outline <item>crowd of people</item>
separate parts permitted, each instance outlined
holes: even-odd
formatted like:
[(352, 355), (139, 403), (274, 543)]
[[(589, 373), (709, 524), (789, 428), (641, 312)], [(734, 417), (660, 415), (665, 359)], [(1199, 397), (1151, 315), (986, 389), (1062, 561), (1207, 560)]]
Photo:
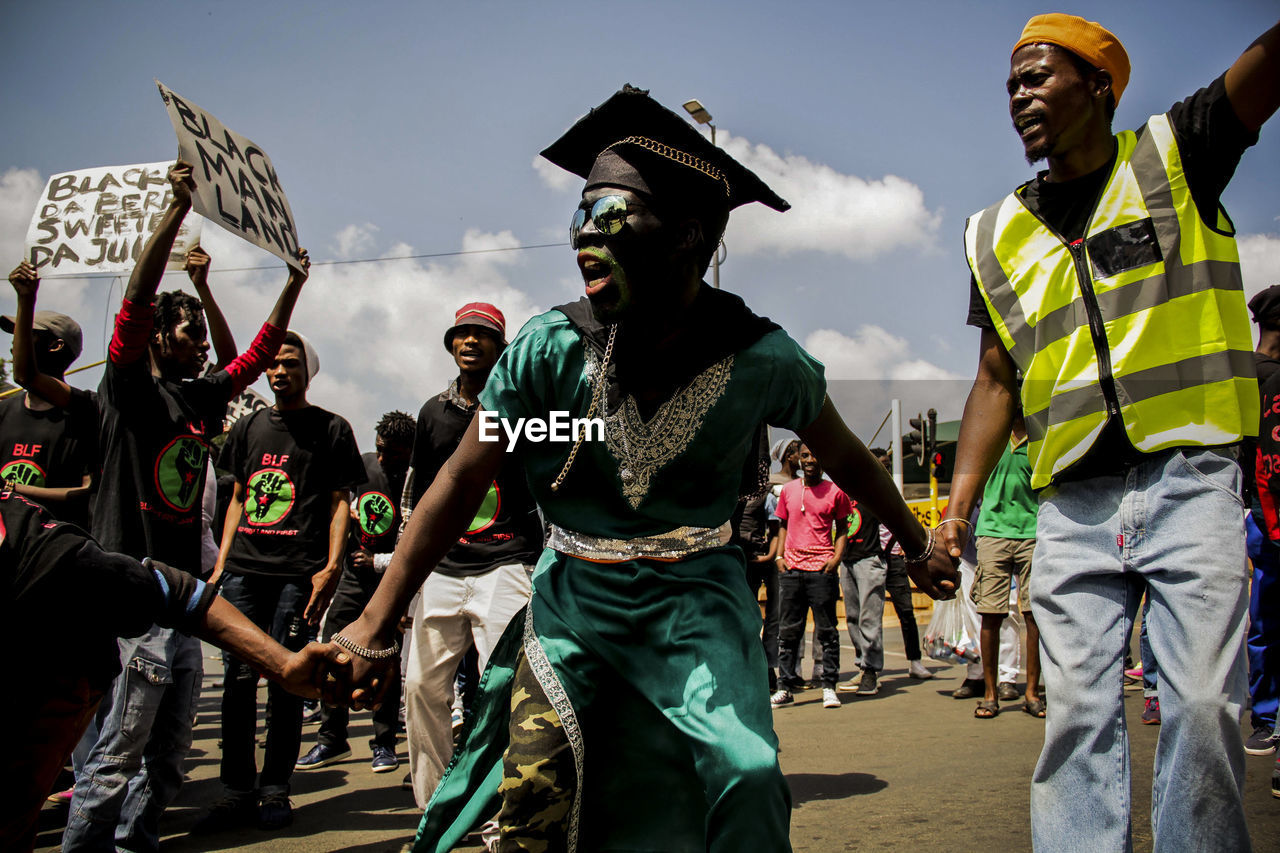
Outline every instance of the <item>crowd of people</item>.
[[(1034, 16), (1012, 48), (1007, 86), (1011, 118), (1029, 159), (1049, 168), (967, 222), (971, 323), (982, 331), (978, 373), (964, 410), (949, 501), (938, 525), (921, 526), (874, 452), (851, 433), (827, 395), (823, 367), (776, 324), (702, 281), (734, 207), (790, 208), (766, 183), (640, 89), (626, 86), (577, 122), (541, 156), (585, 180), (569, 230), (586, 296), (535, 317), (510, 339), (499, 307), (468, 301), (443, 334), (458, 376), (412, 415), (386, 412), (365, 455), (347, 420), (308, 401), (320, 354), (289, 322), (310, 270), (304, 250), (255, 340), (241, 353), (209, 287), (210, 256), (197, 248), (185, 264), (196, 294), (157, 291), (196, 181), (186, 162), (169, 170), (173, 199), (130, 274), (96, 394), (65, 382), (83, 339), (73, 318), (37, 307), (39, 271), (25, 260), (14, 270), (13, 377), (27, 391), (0, 404), (0, 552), (5, 556), (5, 616), (40, 658), (19, 664), (36, 698), (0, 709), (16, 743), (2, 762), (20, 793), (0, 827), (0, 848), (30, 849), (40, 806), (66, 762), (74, 769), (62, 849), (157, 851), (161, 816), (180, 788), (202, 676), (201, 637), (227, 649), (220, 716), (222, 796), (207, 807), (193, 834), (291, 824), (290, 777), (350, 758), (349, 710), (374, 709), (371, 770), (395, 772), (403, 707), (409, 785), (425, 813), (412, 849), (446, 852), (475, 830), (491, 850), (790, 850), (790, 792), (780, 769), (773, 717), (803, 686), (804, 633), (812, 613), (813, 685), (826, 709), (879, 691), (886, 600), (898, 611), (911, 678), (927, 678), (910, 588), (969, 609), (981, 651), (954, 697), (977, 700), (975, 718), (995, 719), (1006, 701), (1045, 721), (1045, 746), (1031, 782), (1031, 829), (1037, 850), (1129, 850), (1129, 771), (1121, 681), (1142, 678), (1145, 721), (1163, 725), (1155, 760), (1152, 824), (1157, 849), (1250, 849), (1242, 802), (1244, 754), (1275, 754), (1279, 638), (1275, 637), (1280, 439), (1280, 284), (1246, 304), (1231, 223), (1218, 199), (1240, 159), (1280, 103), (1280, 26), (1265, 33), (1219, 78), (1135, 131), (1112, 132), (1111, 120), (1130, 73), (1122, 43), (1102, 26), (1067, 14)], [(486, 437), (480, 413), (527, 425), (564, 412), (603, 422), (603, 432), (511, 446), (511, 429)], [(228, 403), (264, 373), (274, 401), (225, 427)], [(256, 763), (258, 676), (269, 678), (264, 763)], [(304, 700), (320, 700), (316, 743), (303, 751)], [(854, 661), (841, 661), (836, 602), (842, 597)], [(1142, 601), (1140, 669), (1125, 655)], [(1025, 688), (1018, 682), (1016, 622), (1025, 628)], [(1240, 738), (1247, 693), (1255, 734)], [(799, 436), (770, 446), (770, 426)], [(1262, 330), (1255, 352), (1247, 311)]]

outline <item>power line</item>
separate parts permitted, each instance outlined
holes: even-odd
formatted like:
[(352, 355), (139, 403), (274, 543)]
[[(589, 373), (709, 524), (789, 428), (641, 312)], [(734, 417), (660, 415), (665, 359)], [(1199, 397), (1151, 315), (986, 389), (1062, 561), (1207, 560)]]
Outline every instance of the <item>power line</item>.
[[(533, 249), (562, 248), (569, 245), (565, 242), (485, 249), (427, 253), (399, 256), (317, 261), (312, 262), (311, 267), (395, 261), (418, 259), (425, 259), (520, 251)], [(80, 273), (50, 274), (42, 278), (91, 278), (120, 276), (120, 272)], [(214, 268), (213, 272), (222, 273), (228, 272), (269, 270), (287, 268), (285, 264), (232, 268)], [(182, 270), (168, 270), (165, 275), (180, 272)]]

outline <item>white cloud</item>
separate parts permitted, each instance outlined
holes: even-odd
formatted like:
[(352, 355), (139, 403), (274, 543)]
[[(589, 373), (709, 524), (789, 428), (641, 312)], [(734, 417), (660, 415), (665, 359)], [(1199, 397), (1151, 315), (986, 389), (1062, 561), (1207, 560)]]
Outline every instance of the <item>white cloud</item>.
[(876, 325), (862, 325), (852, 338), (835, 330), (821, 329), (810, 334), (804, 341), (805, 349), (825, 364), (827, 379), (882, 380), (920, 380), (957, 379), (961, 376), (926, 360), (911, 357), (909, 342)]
[(372, 251), (378, 227), (370, 222), (362, 224), (351, 224), (340, 230), (335, 236), (332, 244), (338, 259), (351, 259)]
[(582, 181), (578, 176), (556, 165), (539, 155), (532, 160), (532, 166), (546, 185), (557, 191), (567, 191), (575, 188)]
[(734, 252), (774, 252), (785, 255), (795, 252), (826, 252), (863, 260), (904, 248), (932, 248), (941, 217), (926, 206), (922, 189), (909, 181), (891, 174), (874, 181), (839, 172), (831, 167), (797, 155), (779, 155), (768, 147), (720, 132), (721, 147), (753, 171), (793, 207), (783, 215), (755, 203), (738, 209), (731, 218), (726, 241)]
[(34, 169), (24, 169), (10, 168), (0, 175), (0, 264), (6, 273), (22, 259), (26, 235), (37, 202), (45, 184), (45, 179)]
[[(439, 392), (458, 371), (443, 345), (443, 335), (458, 308), (470, 301), (489, 301), (505, 313), (510, 340), (528, 318), (542, 310), (507, 279), (521, 265), (520, 252), (496, 252), (456, 256), (427, 262), (417, 259), (314, 266), (290, 325), (307, 335), (317, 349), (323, 365), (309, 394), (311, 402), (341, 414), (351, 422), (363, 450), (372, 450), (372, 427), (386, 410), (399, 409), (415, 414), (429, 396)], [(210, 284), (243, 350), (276, 299), (287, 274), (282, 266), (271, 270), (221, 273), (217, 271), (278, 264), (274, 258), (217, 228), (210, 228), (202, 241), (215, 260)], [(509, 231), (493, 234), (470, 229), (461, 239), (463, 252), (519, 247), (520, 243)], [(361, 232), (371, 240), (365, 251), (391, 258), (414, 254), (414, 246), (395, 244), (378, 253), (370, 232)], [(174, 287), (186, 281), (172, 277), (163, 286)], [(349, 227), (335, 235), (335, 242), (353, 230)], [(260, 381), (257, 386), (270, 398), (270, 393)]]
[(1274, 284), (1280, 284), (1280, 235), (1256, 234), (1240, 236), (1237, 241), (1241, 262), (1241, 270), (1246, 296), (1251, 297), (1258, 292)]
[[(735, 137), (721, 130), (717, 136), (718, 145), (753, 171), (793, 207), (784, 215), (755, 203), (738, 208), (731, 217), (725, 242), (733, 252), (741, 254), (811, 252), (836, 254), (862, 261), (903, 248), (932, 249), (941, 220), (940, 214), (926, 207), (923, 190), (906, 179), (890, 174), (874, 181), (843, 173), (799, 155), (780, 155), (765, 145)], [(581, 184), (579, 178), (537, 156), (532, 164), (545, 184), (556, 190), (568, 190)]]

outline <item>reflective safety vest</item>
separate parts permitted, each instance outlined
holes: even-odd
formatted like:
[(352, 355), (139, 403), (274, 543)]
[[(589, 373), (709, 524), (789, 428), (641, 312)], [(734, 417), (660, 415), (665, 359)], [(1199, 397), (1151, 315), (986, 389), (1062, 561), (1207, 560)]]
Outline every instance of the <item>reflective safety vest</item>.
[(1151, 118), (1141, 129), (1117, 134), (1118, 151), (1113, 170), (1088, 222), (1084, 238), (1070, 244), (1028, 209), (1018, 190), (967, 220), (965, 240), (968, 261), (1002, 342), (1023, 373), (1022, 400), (1028, 435), (1033, 488), (1042, 488), (1087, 453), (1110, 416), (1119, 415), (1131, 444), (1140, 451), (1151, 452), (1173, 447), (1226, 445), (1257, 432), (1259, 405), (1252, 340), (1232, 223), (1220, 206), (1207, 223), (1190, 195), (1171, 122), (1162, 114)]

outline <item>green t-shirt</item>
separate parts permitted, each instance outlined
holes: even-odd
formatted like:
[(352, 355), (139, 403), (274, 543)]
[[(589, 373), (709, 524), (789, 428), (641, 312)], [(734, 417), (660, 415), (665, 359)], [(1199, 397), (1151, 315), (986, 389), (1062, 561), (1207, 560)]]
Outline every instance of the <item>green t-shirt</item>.
[(1031, 486), (1031, 471), (1027, 454), (1027, 442), (1025, 439), (1015, 446), (1011, 440), (984, 487), (976, 535), (1013, 539), (1034, 539), (1036, 535), (1036, 518), (1038, 510), (1038, 500)]

